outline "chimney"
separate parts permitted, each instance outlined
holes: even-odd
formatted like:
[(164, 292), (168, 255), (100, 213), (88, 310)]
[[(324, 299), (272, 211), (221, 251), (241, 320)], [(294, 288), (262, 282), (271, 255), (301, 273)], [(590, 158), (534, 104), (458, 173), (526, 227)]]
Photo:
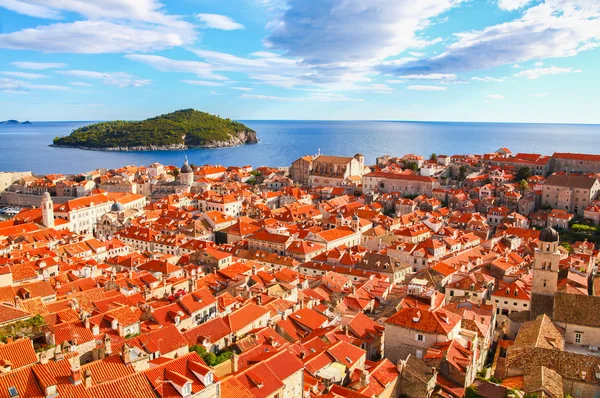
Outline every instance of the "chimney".
[(405, 361), (400, 359), (397, 363), (397, 371), (399, 372), (400, 376), (401, 378), (402, 376), (403, 369), (405, 365)]
[(262, 296), (263, 295), (259, 294), (256, 296), (257, 302), (258, 305), (262, 305)]
[(71, 370), (71, 381), (74, 386), (81, 384), (83, 381), (82, 374), (81, 376), (81, 371), (79, 367), (72, 367)]
[(84, 384), (86, 388), (88, 388), (92, 386), (92, 382), (91, 371), (88, 369), (86, 369), (84, 376)]
[(126, 365), (131, 363), (131, 352), (130, 354), (131, 349), (127, 345), (126, 343), (123, 347), (122, 356), (123, 363), (126, 364)]
[(109, 355), (112, 353), (112, 344), (110, 336), (107, 334), (105, 334), (104, 339), (105, 352), (108, 356)]
[(239, 369), (239, 358), (238, 354), (234, 352), (232, 358), (233, 369), (233, 373), (237, 372)]
[(369, 384), (370, 380), (370, 373), (367, 371), (365, 370), (364, 369), (360, 375), (360, 383), (361, 387), (367, 386)]

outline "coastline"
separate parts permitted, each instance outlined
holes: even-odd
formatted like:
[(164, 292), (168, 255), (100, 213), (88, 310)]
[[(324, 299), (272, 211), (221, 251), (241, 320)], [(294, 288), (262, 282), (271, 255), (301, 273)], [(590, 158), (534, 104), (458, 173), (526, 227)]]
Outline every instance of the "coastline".
[(196, 146), (190, 146), (183, 144), (155, 146), (116, 147), (98, 148), (91, 147), (75, 146), (53, 144), (48, 145), (49, 147), (62, 148), (78, 149), (91, 151), (110, 152), (132, 152), (155, 151), (176, 151), (194, 149), (213, 149), (237, 147), (249, 144), (256, 144), (260, 141), (248, 142), (237, 143), (232, 145), (227, 142), (209, 143), (211, 144)]

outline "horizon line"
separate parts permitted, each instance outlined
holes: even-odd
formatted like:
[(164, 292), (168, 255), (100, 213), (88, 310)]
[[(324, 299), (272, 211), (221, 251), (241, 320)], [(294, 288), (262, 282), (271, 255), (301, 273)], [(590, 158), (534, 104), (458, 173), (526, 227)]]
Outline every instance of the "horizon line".
[[(389, 119), (239, 119), (229, 118), (232, 120), (244, 122), (371, 122), (404, 123), (451, 123), (494, 124), (535, 124), (560, 125), (600, 126), (600, 122), (593, 123), (577, 122), (544, 122), (522, 121), (475, 121), (459, 120), (455, 121), (451, 120), (411, 120)], [(34, 123), (92, 123), (107, 122), (119, 120), (124, 121), (131, 121), (133, 122), (147, 120), (145, 119), (120, 119), (95, 120), (32, 120), (34, 119), (25, 120)], [(19, 126), (23, 123), (19, 121)], [(6, 124), (9, 125), (18, 125), (16, 124)]]

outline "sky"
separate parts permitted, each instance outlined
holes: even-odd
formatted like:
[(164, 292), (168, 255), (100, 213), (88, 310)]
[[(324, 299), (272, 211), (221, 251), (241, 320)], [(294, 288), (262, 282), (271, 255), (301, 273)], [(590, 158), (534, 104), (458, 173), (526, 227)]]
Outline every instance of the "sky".
[(301, 119), (316, 120), (393, 120), (582, 123), (600, 123), (600, 0), (162, 0), (0, 0), (0, 119), (48, 121), (61, 120), (137, 120), (185, 108), (192, 108), (239, 120)]

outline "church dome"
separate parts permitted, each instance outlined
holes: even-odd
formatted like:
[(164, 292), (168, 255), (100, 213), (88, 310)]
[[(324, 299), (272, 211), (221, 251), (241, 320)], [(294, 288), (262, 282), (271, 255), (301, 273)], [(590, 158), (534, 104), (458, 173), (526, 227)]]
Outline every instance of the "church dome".
[(547, 227), (542, 230), (539, 237), (539, 240), (545, 242), (555, 242), (559, 241), (559, 233), (554, 229), (550, 227)]
[(181, 168), (180, 173), (193, 173), (193, 169), (192, 168), (188, 163), (187, 157), (186, 157), (183, 165)]
[(111, 206), (111, 212), (120, 212), (125, 210), (125, 208), (122, 203), (116, 202)]

